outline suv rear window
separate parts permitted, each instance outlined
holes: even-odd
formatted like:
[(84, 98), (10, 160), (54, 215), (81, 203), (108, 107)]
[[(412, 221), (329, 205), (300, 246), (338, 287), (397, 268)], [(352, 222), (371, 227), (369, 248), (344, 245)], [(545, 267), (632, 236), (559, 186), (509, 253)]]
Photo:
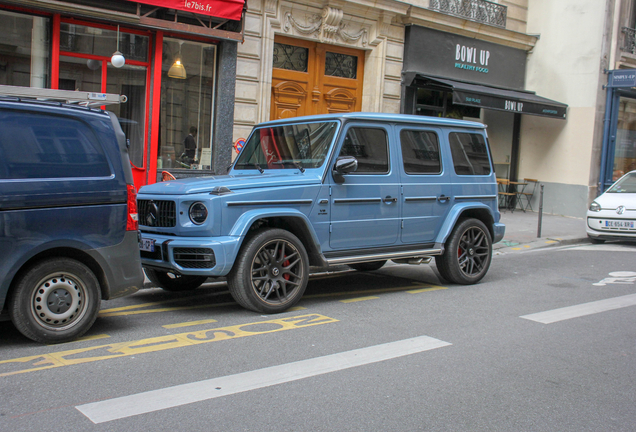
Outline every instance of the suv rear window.
[(461, 175), (490, 175), (491, 171), (490, 160), (488, 150), (483, 136), (479, 134), (469, 133), (456, 133), (454, 132), (449, 134), (449, 139), (452, 157), (456, 174)]
[(7, 179), (87, 177), (102, 177), (111, 175), (111, 169), (101, 146), (87, 125), (75, 119), (34, 113), (27, 115), (14, 111), (0, 111), (0, 178)]

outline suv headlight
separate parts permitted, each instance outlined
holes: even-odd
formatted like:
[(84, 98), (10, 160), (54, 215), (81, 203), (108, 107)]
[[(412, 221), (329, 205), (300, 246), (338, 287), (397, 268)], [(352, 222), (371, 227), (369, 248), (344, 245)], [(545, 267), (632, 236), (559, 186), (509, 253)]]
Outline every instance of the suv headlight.
[(208, 216), (208, 212), (207, 208), (204, 203), (200, 202), (195, 202), (190, 206), (189, 213), (189, 217), (192, 222), (197, 225), (203, 224), (206, 220)]
[(601, 206), (596, 202), (594, 201), (590, 204), (589, 209), (591, 211), (597, 212), (601, 211)]

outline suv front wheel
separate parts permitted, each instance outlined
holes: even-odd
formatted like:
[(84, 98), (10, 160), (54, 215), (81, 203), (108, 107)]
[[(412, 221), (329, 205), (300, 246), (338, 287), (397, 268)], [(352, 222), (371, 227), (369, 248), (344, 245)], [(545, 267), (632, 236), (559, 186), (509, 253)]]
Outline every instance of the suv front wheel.
[(69, 258), (55, 258), (39, 262), (27, 270), (16, 284), (9, 306), (9, 314), (16, 328), (27, 337), (40, 343), (60, 343), (70, 341), (84, 334), (93, 324), (100, 308), (101, 298), (98, 280), (90, 269), (80, 262)]
[(297, 237), (290, 232), (280, 229), (263, 229), (250, 238), (243, 246), (232, 270), (228, 276), (228, 286), (232, 296), (241, 306), (254, 311), (264, 313), (278, 313), (286, 310), (298, 302), (302, 296), (306, 288), (309, 272), (308, 256), (303, 245)]
[(444, 254), (436, 257), (436, 266), (441, 276), (449, 282), (466, 285), (476, 283), (484, 277), (488, 270), (492, 259), (492, 240), (489, 232), (484, 223), (476, 219), (470, 218), (464, 220), (460, 220), (454, 228), (450, 236), (446, 242)]

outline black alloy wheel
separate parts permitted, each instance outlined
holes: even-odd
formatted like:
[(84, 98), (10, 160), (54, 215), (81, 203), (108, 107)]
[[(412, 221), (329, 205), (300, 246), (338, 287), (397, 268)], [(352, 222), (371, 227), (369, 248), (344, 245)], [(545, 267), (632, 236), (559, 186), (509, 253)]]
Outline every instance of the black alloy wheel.
[(305, 291), (308, 279), (309, 267), (307, 254), (304, 247), (298, 238), (289, 232), (281, 229), (265, 229), (258, 232), (245, 243), (233, 268), (228, 277), (228, 285), (232, 296), (239, 304), (248, 309), (265, 313), (277, 313), (285, 311), (299, 301)]
[(456, 225), (447, 241), (444, 254), (436, 257), (436, 266), (441, 276), (449, 282), (460, 284), (474, 284), (483, 278), (489, 269), (492, 259), (492, 240), (489, 232), (485, 225), (479, 219), (463, 219)]

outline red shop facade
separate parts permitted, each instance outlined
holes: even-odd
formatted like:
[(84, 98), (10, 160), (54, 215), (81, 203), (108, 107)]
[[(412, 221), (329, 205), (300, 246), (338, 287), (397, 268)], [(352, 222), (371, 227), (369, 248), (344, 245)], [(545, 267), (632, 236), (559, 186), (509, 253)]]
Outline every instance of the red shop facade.
[(117, 114), (130, 145), (129, 150), (136, 188), (160, 180), (162, 171), (168, 171), (177, 177), (224, 173), (231, 161), (237, 44), (243, 41), (244, 0), (145, 0), (141, 2), (125, 0), (89, 0), (70, 2), (46, 0), (22, 0), (18, 1), (0, 1), (0, 26), (3, 30), (3, 37), (0, 41), (0, 84), (6, 85), (120, 94), (127, 97), (126, 103), (105, 107)]

